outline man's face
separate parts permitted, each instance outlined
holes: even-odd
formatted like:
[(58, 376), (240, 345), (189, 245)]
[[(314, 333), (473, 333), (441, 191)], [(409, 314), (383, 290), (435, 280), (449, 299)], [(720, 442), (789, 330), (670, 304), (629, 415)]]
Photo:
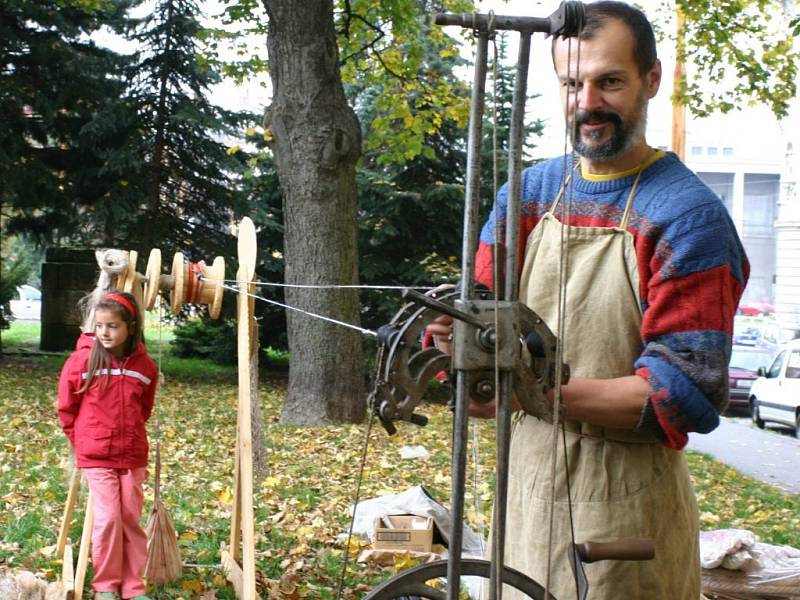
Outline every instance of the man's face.
[(554, 51), (554, 62), (560, 85), (562, 101), (572, 136), (573, 146), (579, 155), (591, 162), (600, 163), (613, 163), (622, 159), (643, 144), (648, 100), (657, 92), (660, 81), (660, 67), (658, 63), (643, 78), (639, 73), (633, 50), (634, 43), (632, 34), (625, 24), (610, 18), (595, 34), (592, 39), (580, 41), (580, 69), (578, 70), (578, 44), (576, 39), (571, 39), (571, 48), (568, 40), (558, 39)]

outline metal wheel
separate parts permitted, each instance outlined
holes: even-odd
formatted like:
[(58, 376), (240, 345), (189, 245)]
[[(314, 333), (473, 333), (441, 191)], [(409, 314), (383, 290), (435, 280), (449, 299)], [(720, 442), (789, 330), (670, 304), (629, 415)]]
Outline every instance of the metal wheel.
[(761, 419), (758, 406), (758, 402), (757, 398), (752, 398), (750, 403), (751, 415), (752, 422), (760, 429), (764, 429), (765, 425), (764, 421)]
[[(446, 592), (433, 586), (430, 581), (447, 577), (447, 561), (443, 560), (419, 566), (402, 572), (388, 580), (367, 595), (363, 600), (399, 600), (410, 596), (422, 600), (446, 600)], [(525, 594), (533, 600), (544, 600), (545, 594), (543, 587), (527, 576), (513, 569), (505, 567), (502, 576), (503, 583)], [(461, 576), (476, 576), (488, 580), (490, 576), (490, 562), (478, 559), (461, 559)], [(553, 596), (548, 594), (550, 600), (555, 600)]]

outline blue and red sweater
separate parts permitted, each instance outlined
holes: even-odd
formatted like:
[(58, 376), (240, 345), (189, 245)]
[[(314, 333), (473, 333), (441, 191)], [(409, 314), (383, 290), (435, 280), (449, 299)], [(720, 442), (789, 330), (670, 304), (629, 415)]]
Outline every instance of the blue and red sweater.
[[(637, 430), (656, 433), (670, 448), (680, 449), (686, 445), (689, 431), (710, 432), (719, 424), (719, 414), (728, 401), (728, 368), (734, 315), (749, 274), (749, 265), (739, 238), (724, 204), (672, 153), (667, 153), (642, 171), (627, 228), (633, 234), (640, 280), (640, 296), (643, 313), (641, 334), (644, 350), (630, 370), (648, 381), (650, 392)], [(575, 169), (569, 224), (584, 227), (618, 227), (636, 174), (598, 181), (586, 179)], [(571, 166), (561, 157), (538, 164), (523, 173), (519, 257), (524, 257), (526, 238), (549, 208)], [(476, 260), (476, 279), (482, 283), (492, 286), (492, 248), (494, 241), (495, 220), (499, 220), (500, 231), (504, 231), (507, 200), (507, 185), (499, 192), (496, 208), (483, 228)]]

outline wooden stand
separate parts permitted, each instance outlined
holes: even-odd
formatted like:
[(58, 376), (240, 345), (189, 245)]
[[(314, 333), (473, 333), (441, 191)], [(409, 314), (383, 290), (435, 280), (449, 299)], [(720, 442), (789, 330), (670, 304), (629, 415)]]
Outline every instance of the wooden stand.
[(254, 302), (251, 296), (255, 290), (253, 281), (256, 258), (256, 237), (254, 225), (248, 217), (239, 224), (238, 247), (239, 268), (237, 275), (239, 290), (237, 305), (238, 385), (237, 441), (234, 468), (234, 495), (229, 548), (222, 544), (221, 558), (228, 580), (232, 582), (238, 598), (242, 600), (256, 600), (255, 571), (253, 484), (253, 464), (251, 416), (251, 379), (250, 374), (251, 356), (257, 346), (255, 336)]
[[(233, 583), (238, 599), (256, 600), (253, 489), (253, 460), (251, 416), (251, 360), (257, 348), (254, 298), (250, 295), (255, 293), (256, 237), (255, 226), (249, 218), (244, 218), (239, 226), (238, 247), (239, 269), (237, 275), (239, 290), (237, 303), (238, 377), (237, 441), (234, 471), (234, 500), (229, 547), (222, 545), (221, 559), (228, 578)], [(153, 310), (159, 291), (169, 291), (171, 311), (176, 315), (184, 303), (208, 305), (211, 318), (218, 319), (221, 309), (225, 271), (224, 258), (217, 256), (209, 268), (204, 262), (192, 263), (185, 261), (180, 251), (174, 255), (170, 275), (161, 274), (161, 250), (155, 248), (150, 252), (145, 275), (136, 272), (137, 252), (129, 251), (129, 269), (117, 276), (116, 287), (133, 294), (144, 310)], [(93, 513), (92, 496), (88, 495), (77, 565), (73, 570), (73, 548), (68, 538), (69, 526), (80, 491), (80, 471), (76, 468), (71, 477), (67, 500), (59, 532), (56, 550), (58, 556), (63, 557), (62, 579), (65, 586), (67, 599), (81, 600), (89, 558)]]

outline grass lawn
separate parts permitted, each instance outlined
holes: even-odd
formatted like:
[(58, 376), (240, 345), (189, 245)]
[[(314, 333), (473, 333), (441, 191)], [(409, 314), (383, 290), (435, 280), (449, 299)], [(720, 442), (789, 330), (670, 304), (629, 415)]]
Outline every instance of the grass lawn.
[[(343, 544), (339, 538), (349, 525), (348, 508), (353, 498), (365, 431), (364, 425), (342, 425), (314, 428), (297, 428), (278, 423), (285, 381), (264, 376), (259, 388), (267, 470), (255, 493), (257, 583), (264, 598), (335, 599), (342, 563)], [(211, 590), (216, 598), (231, 599), (236, 596), (220, 569), (219, 546), (229, 538), (236, 428), (236, 371), (230, 367), (213, 367), (202, 361), (180, 361), (163, 353), (165, 380), (149, 430), (152, 444), (160, 440), (162, 460), (162, 496), (175, 522), (185, 568), (180, 583), (152, 590), (151, 596), (162, 599), (195, 598)], [(27, 352), (4, 356), (0, 362), (0, 525), (0, 565), (31, 569), (55, 580), (62, 568), (52, 553), (65, 501), (69, 473), (67, 443), (60, 431), (54, 408), (56, 384), (63, 356), (44, 357)], [(800, 546), (799, 497), (782, 494), (700, 454), (688, 454), (704, 528), (740, 527), (754, 531), (762, 541)], [(390, 438), (377, 424), (371, 432), (362, 499), (399, 491), (423, 483), (435, 498), (447, 505), (450, 481), (450, 413), (439, 405), (425, 409), (431, 420), (427, 427), (401, 426), (399, 434)], [(489, 518), (493, 467), (493, 428), (488, 422), (479, 425), (478, 503), (470, 481), (467, 502), (469, 523), (476, 529)], [(356, 600), (400, 567), (369, 567), (351, 562), (345, 580), (343, 598)], [(17, 325), (3, 333), (3, 349), (24, 348), (33, 333), (18, 330)], [(432, 455), (426, 460), (401, 460), (400, 447), (420, 444)], [(71, 539), (78, 543), (84, 511), (77, 510), (71, 525)], [(151, 504), (152, 479), (146, 485), (146, 511)]]

